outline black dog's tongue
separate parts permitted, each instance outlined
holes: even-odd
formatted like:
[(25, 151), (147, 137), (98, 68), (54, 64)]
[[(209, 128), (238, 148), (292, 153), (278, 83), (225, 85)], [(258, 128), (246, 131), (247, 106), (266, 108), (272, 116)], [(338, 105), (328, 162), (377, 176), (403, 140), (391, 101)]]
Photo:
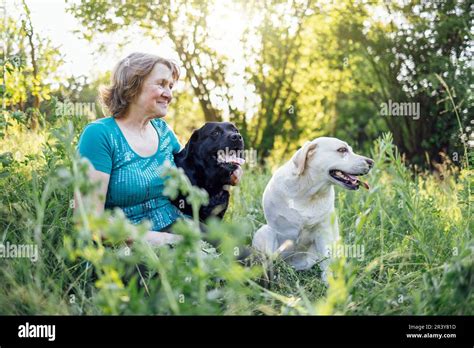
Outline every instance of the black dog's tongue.
[(239, 164), (236, 169), (231, 175), (231, 185), (235, 186), (236, 185), (239, 183), (241, 178), (243, 174), (243, 171)]
[(218, 157), (218, 162), (223, 163), (231, 163), (237, 165), (237, 167), (231, 175), (231, 185), (237, 185), (240, 180), (242, 176), (243, 172), (243, 171), (241, 167), (245, 162), (246, 161), (242, 158), (238, 157), (235, 155), (225, 155), (227, 156), (222, 156)]
[(245, 162), (246, 161), (242, 158), (235, 156), (237, 155), (231, 155), (227, 154), (224, 156), (218, 156), (217, 161), (221, 163), (231, 163), (239, 165), (239, 166), (244, 164)]

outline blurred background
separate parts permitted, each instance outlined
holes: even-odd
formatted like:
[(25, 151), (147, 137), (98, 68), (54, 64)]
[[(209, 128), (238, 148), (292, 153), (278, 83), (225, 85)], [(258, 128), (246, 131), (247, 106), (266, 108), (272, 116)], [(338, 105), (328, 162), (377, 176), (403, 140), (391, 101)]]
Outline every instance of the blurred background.
[[(335, 136), (347, 141), (359, 152), (368, 152), (375, 139), (389, 130), (408, 163), (429, 170), (446, 161), (460, 164), (466, 147), (473, 146), (472, 111), (473, 6), (470, 1), (456, 0), (372, 1), (290, 0), (122, 1), (0, 0), (3, 69), (1, 77), (2, 114), (0, 121), (3, 134), (14, 121), (31, 129), (46, 128), (61, 118), (81, 118), (89, 120), (106, 116), (97, 101), (98, 86), (108, 83), (112, 69), (119, 60), (134, 51), (144, 51), (176, 60), (181, 67), (182, 73), (167, 120), (184, 145), (192, 131), (207, 121), (233, 121), (245, 138), (246, 148), (256, 151), (258, 163), (274, 165), (282, 162), (307, 140), (320, 136)], [(414, 107), (407, 113), (387, 112), (393, 105)]]
[[(120, 1), (0, 0), (0, 314), (207, 314), (297, 314), (474, 315), (474, 221), (471, 217), (474, 134), (472, 86), (474, 7), (468, 0), (361, 1), (357, 0), (228, 0)], [(105, 116), (97, 99), (99, 86), (109, 82), (111, 71), (119, 60), (137, 50), (176, 60), (182, 72), (166, 119), (184, 145), (193, 130), (207, 121), (231, 120), (240, 128), (254, 166), (246, 167), (242, 182), (232, 189), (232, 199), (224, 221), (209, 228), (223, 236), (221, 256), (202, 257), (198, 231), (184, 228), (178, 232), (189, 238), (175, 248), (152, 252), (146, 243), (133, 243), (132, 253), (123, 253), (124, 242), (137, 228), (118, 210), (97, 215), (90, 204), (79, 205), (80, 214), (75, 214), (74, 193), (88, 192), (92, 187), (74, 147), (86, 123)], [(363, 257), (340, 256), (332, 266), (336, 276), (326, 288), (316, 268), (298, 273), (282, 261), (250, 268), (234, 262), (235, 247), (241, 239), (250, 244), (254, 232), (266, 222), (260, 201), (273, 169), (291, 156), (306, 141), (322, 135), (339, 137), (351, 144), (356, 152), (374, 158), (376, 164), (367, 179), (372, 189), (353, 192), (336, 188), (336, 207), (343, 245), (363, 247)], [(33, 245), (39, 252), (37, 261), (3, 255), (4, 245)], [(100, 235), (117, 243), (112, 247), (102, 245)], [(138, 265), (145, 264), (150, 271), (143, 277)]]

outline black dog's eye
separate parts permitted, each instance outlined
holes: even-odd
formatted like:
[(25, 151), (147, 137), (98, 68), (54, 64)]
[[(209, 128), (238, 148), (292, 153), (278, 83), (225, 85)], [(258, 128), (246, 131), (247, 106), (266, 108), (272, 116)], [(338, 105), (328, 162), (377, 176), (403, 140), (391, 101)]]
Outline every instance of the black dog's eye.
[(344, 147), (342, 147), (337, 150), (337, 151), (341, 153), (344, 153), (348, 151), (348, 149)]
[(220, 134), (218, 130), (215, 130), (210, 134), (215, 137), (219, 136), (219, 134)]

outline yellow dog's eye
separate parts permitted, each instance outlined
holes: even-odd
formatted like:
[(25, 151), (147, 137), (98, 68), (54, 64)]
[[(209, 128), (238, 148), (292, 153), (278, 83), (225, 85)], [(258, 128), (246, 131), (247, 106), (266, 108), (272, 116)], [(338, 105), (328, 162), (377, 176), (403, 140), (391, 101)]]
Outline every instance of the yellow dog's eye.
[(344, 147), (342, 147), (337, 150), (337, 151), (341, 153), (344, 153), (348, 151), (348, 149)]

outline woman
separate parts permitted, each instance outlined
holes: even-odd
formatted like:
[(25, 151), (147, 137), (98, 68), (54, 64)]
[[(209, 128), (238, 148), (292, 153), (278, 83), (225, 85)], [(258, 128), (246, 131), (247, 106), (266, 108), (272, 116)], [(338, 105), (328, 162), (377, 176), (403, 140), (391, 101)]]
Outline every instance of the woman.
[(88, 175), (91, 181), (99, 183), (99, 189), (91, 196), (97, 212), (116, 207), (121, 208), (132, 223), (138, 223), (146, 219), (152, 223), (152, 229), (145, 237), (150, 243), (158, 245), (174, 243), (179, 240), (180, 236), (164, 232), (156, 233), (166, 229), (181, 216), (180, 211), (163, 195), (164, 183), (161, 177), (162, 170), (161, 166), (167, 160), (174, 164), (173, 154), (177, 153), (181, 147), (178, 140), (173, 132), (162, 118), (166, 116), (172, 97), (172, 89), (179, 76), (179, 69), (173, 62), (154, 55), (142, 53), (133, 53), (118, 63), (113, 72), (111, 85), (101, 91), (100, 99), (112, 116), (97, 120), (87, 125), (81, 135), (78, 146), (78, 150), (81, 156), (86, 158), (92, 163)]

